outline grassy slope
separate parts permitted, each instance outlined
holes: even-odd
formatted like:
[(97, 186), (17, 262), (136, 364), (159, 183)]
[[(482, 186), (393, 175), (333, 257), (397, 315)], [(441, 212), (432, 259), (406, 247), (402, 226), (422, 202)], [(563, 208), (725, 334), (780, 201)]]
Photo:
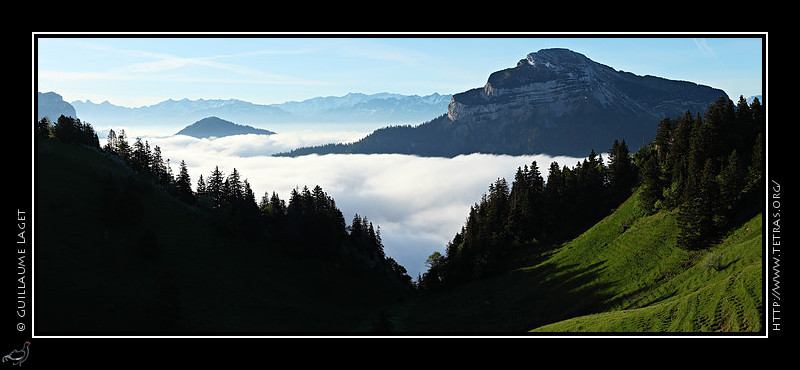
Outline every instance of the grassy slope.
[[(762, 270), (761, 215), (756, 216), (710, 250), (690, 252), (675, 246), (676, 214), (667, 212), (645, 215), (636, 204), (638, 198), (634, 196), (603, 220), (575, 239), (544, 255), (538, 256), (539, 261), (501, 276), (457, 287), (442, 294), (427, 296), (407, 312), (407, 326), (410, 331), (459, 332), (523, 332), (533, 329), (536, 333), (559, 332), (702, 332), (708, 331), (753, 332), (761, 330), (762, 286)], [(711, 252), (722, 256), (722, 267), (719, 271), (705, 267), (704, 261)]]
[[(275, 247), (225, 237), (205, 214), (176, 200), (111, 160), (87, 148), (40, 140), (37, 144), (35, 222), (35, 322), (37, 334), (108, 333), (116, 334), (173, 332), (178, 333), (302, 332), (317, 333), (368, 330), (385, 305), (396, 301), (404, 293), (369, 277), (345, 272), (331, 264), (288, 256)], [(112, 180), (119, 194), (128, 185), (140, 196), (130, 203), (141, 205), (142, 218), (129, 225), (111, 222), (104, 192)]]
[[(707, 250), (687, 251), (675, 246), (675, 212), (662, 212), (649, 216), (639, 214), (633, 198), (616, 212), (579, 237), (559, 249), (547, 263), (578, 268), (593, 266), (603, 271), (580, 288), (593, 290), (604, 297), (598, 306), (604, 312), (578, 317), (537, 328), (535, 332), (757, 332), (762, 329), (762, 219), (760, 213), (731, 233), (718, 244)], [(711, 255), (722, 257), (718, 268), (710, 268), (707, 262)], [(625, 231), (623, 225), (630, 225)]]

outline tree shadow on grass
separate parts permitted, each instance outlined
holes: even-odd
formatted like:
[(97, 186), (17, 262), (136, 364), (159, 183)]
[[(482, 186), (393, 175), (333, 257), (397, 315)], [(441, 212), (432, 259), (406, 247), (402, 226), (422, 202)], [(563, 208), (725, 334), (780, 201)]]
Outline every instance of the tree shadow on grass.
[(408, 327), (415, 332), (426, 333), (461, 333), (467, 335), (491, 333), (519, 334), (547, 324), (578, 316), (599, 312), (610, 298), (615, 284), (597, 282), (606, 267), (601, 262), (584, 267), (574, 265), (558, 266), (551, 264), (539, 265), (533, 268), (515, 270), (503, 275), (459, 286), (421, 299)]
[(556, 266), (551, 264), (541, 265), (533, 269), (516, 271), (515, 274), (524, 275), (523, 279), (527, 285), (527, 293), (523, 293), (524, 301), (528, 307), (529, 316), (519, 329), (527, 331), (543, 325), (575, 317), (600, 312), (606, 307), (608, 300), (613, 296), (612, 291), (615, 284), (604, 282), (598, 282), (600, 276), (606, 268), (601, 261), (585, 267), (580, 267), (576, 265)]

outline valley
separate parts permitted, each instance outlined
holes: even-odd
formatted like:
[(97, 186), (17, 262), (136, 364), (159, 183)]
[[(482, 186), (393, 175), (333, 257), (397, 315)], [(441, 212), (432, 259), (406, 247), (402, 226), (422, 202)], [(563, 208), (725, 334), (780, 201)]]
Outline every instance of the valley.
[[(74, 100), (74, 110), (55, 93), (37, 94), (40, 104), (34, 142), (37, 216), (37, 335), (151, 335), (318, 336), (357, 335), (482, 336), (638, 335), (647, 334), (764, 336), (765, 330), (763, 195), (765, 187), (766, 109), (762, 99), (732, 101), (723, 90), (695, 83), (618, 71), (565, 48), (550, 48), (527, 54), (516, 66), (491, 73), (484, 86), (449, 95), (350, 94), (275, 105), (260, 105), (237, 100), (172, 100), (136, 109)], [(309, 129), (326, 126), (324, 120), (351, 130)], [(170, 134), (154, 135), (154, 128)]]

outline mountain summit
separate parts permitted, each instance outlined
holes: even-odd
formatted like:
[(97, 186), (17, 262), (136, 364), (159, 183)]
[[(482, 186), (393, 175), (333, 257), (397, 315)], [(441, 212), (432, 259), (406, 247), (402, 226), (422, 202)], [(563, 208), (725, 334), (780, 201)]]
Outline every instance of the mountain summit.
[(200, 138), (221, 137), (235, 135), (252, 134), (269, 135), (274, 134), (274, 132), (245, 125), (241, 125), (212, 116), (200, 120), (188, 126), (176, 133), (176, 135), (185, 135)]
[(445, 115), (415, 127), (395, 127), (378, 130), (356, 143), (312, 149), (304, 148), (288, 155), (331, 152), (368, 153), (397, 153), (448, 157), (471, 153), (507, 154), (511, 155), (538, 154), (585, 156), (593, 149), (600, 153), (607, 150), (616, 138), (637, 144), (653, 138), (659, 119), (682, 115), (687, 111), (702, 112), (719, 98), (728, 96), (721, 90), (689, 82), (635, 74), (617, 70), (593, 61), (582, 54), (566, 49), (544, 49), (529, 54), (513, 67), (492, 73), (483, 87), (472, 89), (453, 95)]
[(593, 61), (581, 54), (567, 49), (545, 49), (530, 54), (518, 62), (516, 67), (491, 73), (485, 86), (454, 95), (448, 108), (448, 117), (453, 121), (469, 122), (501, 118), (517, 122), (527, 121), (534, 125), (548, 128), (574, 126), (576, 121), (592, 120), (597, 126), (601, 123), (598, 118), (589, 117), (594, 114), (612, 115), (624, 119), (642, 119), (650, 122), (668, 116), (682, 115), (686, 110), (703, 111), (718, 98), (727, 95), (721, 90), (688, 82), (671, 80), (650, 76), (638, 76), (631, 73), (620, 71)]

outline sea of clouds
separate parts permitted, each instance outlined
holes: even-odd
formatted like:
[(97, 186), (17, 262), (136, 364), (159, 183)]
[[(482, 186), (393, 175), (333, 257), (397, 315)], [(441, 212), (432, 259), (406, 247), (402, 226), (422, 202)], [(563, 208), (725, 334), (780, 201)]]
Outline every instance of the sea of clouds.
[(448, 158), (433, 158), (394, 154), (313, 155), (297, 157), (271, 157), (273, 153), (284, 152), (297, 147), (358, 140), (368, 133), (343, 131), (334, 132), (296, 131), (272, 135), (241, 135), (210, 139), (199, 139), (182, 135), (162, 137), (141, 137), (152, 146), (158, 145), (176, 174), (181, 161), (185, 161), (194, 187), (200, 174), (206, 179), (216, 166), (227, 176), (235, 168), (250, 184), (258, 199), (266, 193), (277, 192), (287, 203), (292, 189), (320, 185), (325, 192), (333, 198), (349, 224), (355, 214), (366, 217), (380, 229), (386, 253), (407, 269), (413, 279), (426, 271), (425, 260), (434, 251), (443, 252), (446, 245), (465, 223), (470, 206), (478, 202), (490, 184), (501, 177), (511, 181), (517, 168), (536, 162), (544, 177), (552, 161), (572, 167), (578, 162), (578, 158), (541, 155), (517, 156), (474, 154)]

